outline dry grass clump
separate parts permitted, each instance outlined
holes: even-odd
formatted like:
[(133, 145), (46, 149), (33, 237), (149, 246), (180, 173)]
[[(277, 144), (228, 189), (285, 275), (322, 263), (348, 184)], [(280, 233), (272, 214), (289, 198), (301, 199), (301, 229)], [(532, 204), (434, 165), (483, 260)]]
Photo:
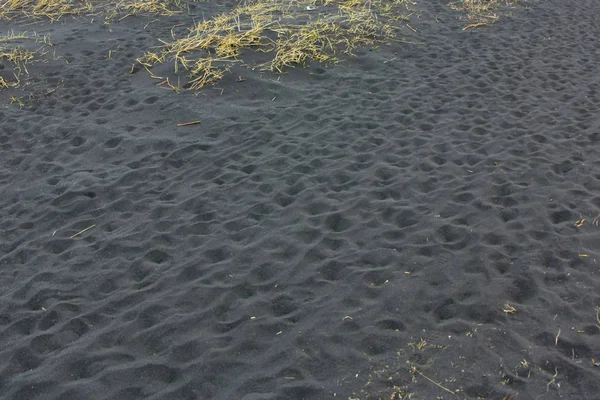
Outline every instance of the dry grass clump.
[(408, 0), (255, 0), (238, 6), (230, 11), (199, 23), (188, 29), (187, 36), (178, 38), (173, 35), (173, 40), (164, 44), (157, 52), (148, 52), (138, 61), (148, 69), (157, 64), (169, 61), (174, 62), (176, 72), (182, 68), (191, 74), (190, 89), (198, 89), (222, 79), (232, 62), (242, 62), (243, 53), (250, 50), (255, 54), (263, 53), (268, 60), (248, 67), (280, 72), (287, 66), (304, 65), (310, 60), (325, 63), (337, 62), (339, 53), (351, 55), (356, 47), (397, 39), (401, 22), (407, 20)]
[[(14, 80), (0, 75), (0, 89), (4, 89), (12, 87), (18, 87), (21, 81), (21, 76), (29, 74), (27, 66), (44, 54), (43, 50), (44, 46), (50, 44), (49, 40), (47, 36), (41, 37), (34, 34), (29, 36), (27, 33), (18, 33), (11, 32), (5, 35), (0, 35), (0, 65), (6, 64), (11, 67)], [(33, 41), (37, 43), (41, 42), (42, 44), (38, 49), (32, 50), (25, 48), (18, 44), (24, 41)]]
[(180, 0), (125, 0), (118, 2), (107, 0), (94, 1), (86, 0), (0, 0), (0, 18), (5, 19), (21, 18), (40, 19), (47, 19), (53, 22), (57, 21), (66, 16), (83, 15), (103, 15), (110, 20), (120, 15), (125, 17), (139, 13), (147, 13), (170, 16), (178, 13), (181, 6)]
[(95, 7), (88, 1), (66, 0), (6, 0), (0, 3), (0, 17), (4, 19), (11, 19), (16, 17), (37, 18), (46, 18), (52, 21), (56, 21), (62, 17), (68, 15), (74, 15), (92, 11)]
[(180, 0), (125, 0), (118, 3), (106, 3), (103, 8), (107, 10), (107, 19), (110, 20), (115, 18), (120, 15), (122, 19), (132, 15), (141, 14), (152, 14), (164, 16), (171, 16), (180, 13), (182, 5)]
[(466, 12), (466, 18), (470, 23), (463, 28), (466, 29), (485, 26), (496, 21), (499, 17), (495, 12), (502, 6), (506, 6), (517, 1), (515, 0), (460, 0), (460, 1), (449, 3), (450, 7), (456, 10)]

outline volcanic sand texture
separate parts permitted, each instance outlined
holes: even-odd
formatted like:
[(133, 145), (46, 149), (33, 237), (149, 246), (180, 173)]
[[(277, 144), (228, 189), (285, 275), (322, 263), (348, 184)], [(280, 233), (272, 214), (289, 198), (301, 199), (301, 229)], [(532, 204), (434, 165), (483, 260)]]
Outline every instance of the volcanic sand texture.
[[(37, 95), (30, 108), (8, 107), (0, 110), (1, 209), (0, 314), (0, 397), (11, 399), (257, 399), (389, 398), (394, 390), (418, 398), (594, 398), (600, 390), (600, 370), (591, 364), (600, 354), (596, 309), (600, 304), (598, 229), (591, 220), (600, 213), (600, 99), (598, 2), (551, 0), (518, 4), (509, 14), (487, 29), (463, 31), (464, 22), (441, 1), (421, 2), (412, 39), (425, 45), (402, 44), (364, 51), (336, 66), (292, 70), (280, 77), (248, 70), (242, 83), (229, 79), (198, 93), (177, 94), (159, 87), (145, 72), (129, 74), (131, 61), (166, 37), (174, 24), (191, 21), (189, 15), (160, 19), (144, 29), (151, 17), (131, 17), (109, 27), (83, 20), (35, 26), (38, 34), (49, 34), (61, 59), (30, 69)], [(198, 3), (196, 15), (233, 6)], [(198, 120), (202, 123), (182, 128), (176, 124)], [(1, 31), (20, 26), (2, 21)]]

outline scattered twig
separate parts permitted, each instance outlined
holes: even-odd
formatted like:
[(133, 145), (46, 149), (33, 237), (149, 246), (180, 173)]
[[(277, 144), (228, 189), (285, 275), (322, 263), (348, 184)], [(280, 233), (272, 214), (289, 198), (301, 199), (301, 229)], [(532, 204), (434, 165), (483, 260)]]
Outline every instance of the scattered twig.
[(469, 29), (470, 29), (487, 26), (489, 24), (485, 23), (481, 22), (482, 23), (477, 23), (469, 24), (465, 26), (464, 26), (462, 30), (465, 31)]
[(97, 225), (95, 224), (92, 225), (78, 232), (70, 237), (72, 239), (91, 229), (95, 227)]
[(196, 121), (194, 121), (182, 123), (177, 124), (178, 127), (182, 127), (187, 126), (199, 124), (202, 121), (198, 120)]
[(509, 313), (516, 313), (516, 308), (508, 303), (507, 302), (504, 306), (503, 312), (508, 314)]
[(167, 87), (177, 93), (180, 93), (181, 89), (179, 82), (178, 82), (177, 86), (173, 85), (170, 81), (169, 78), (166, 78), (165, 80), (157, 84), (156, 86), (163, 87), (163, 85), (169, 86)]
[(425, 379), (429, 381), (441, 389), (456, 396), (456, 393), (444, 386), (434, 380), (430, 378), (425, 375), (415, 367), (413, 365), (412, 370), (413, 372), (418, 374), (425, 378)]
[(556, 378), (558, 374), (558, 371), (556, 366), (555, 368), (555, 373), (552, 378), (552, 379), (547, 385), (547, 391), (549, 391), (549, 389), (550, 385), (554, 384), (558, 387), (560, 387), (560, 385), (556, 382)]

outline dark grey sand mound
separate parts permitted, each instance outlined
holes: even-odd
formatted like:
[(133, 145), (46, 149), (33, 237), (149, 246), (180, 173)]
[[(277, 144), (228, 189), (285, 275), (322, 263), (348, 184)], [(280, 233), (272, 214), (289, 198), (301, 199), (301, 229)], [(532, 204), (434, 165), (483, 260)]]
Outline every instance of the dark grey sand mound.
[[(30, 66), (32, 100), (0, 108), (0, 397), (4, 399), (387, 399), (391, 398), (432, 399), (595, 399), (600, 397), (600, 320), (600, 228), (593, 223), (600, 210), (600, 2), (549, 0), (518, 3), (493, 26), (468, 30), (444, 1), (418, 1), (409, 42), (363, 50), (338, 65), (288, 70), (283, 76), (247, 70), (243, 83), (230, 77), (197, 93), (175, 93), (159, 86), (144, 70), (130, 75), (132, 60), (170, 36), (171, 26), (226, 10), (231, 4), (196, 3), (190, 13), (168, 18), (134, 16), (110, 25), (84, 18), (30, 26), (24, 21), (0, 21), (0, 31), (29, 30), (52, 38), (47, 63)], [(0, 91), (0, 101), (8, 104), (15, 91)], [(177, 127), (181, 123), (199, 120), (200, 124)]]

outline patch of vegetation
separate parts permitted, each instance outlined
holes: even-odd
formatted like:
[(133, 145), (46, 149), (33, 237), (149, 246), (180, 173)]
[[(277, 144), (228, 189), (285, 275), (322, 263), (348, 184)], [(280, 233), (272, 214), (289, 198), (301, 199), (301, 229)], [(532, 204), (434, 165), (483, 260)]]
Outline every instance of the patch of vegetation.
[(303, 66), (311, 60), (323, 63), (336, 63), (341, 55), (352, 55), (356, 47), (399, 40), (399, 32), (402, 24), (407, 24), (410, 4), (407, 0), (256, 0), (237, 7), (230, 11), (199, 23), (188, 29), (188, 34), (183, 37), (175, 37), (156, 51), (148, 52), (137, 61), (148, 69), (157, 64), (173, 62), (176, 73), (182, 69), (189, 72), (191, 78), (188, 86), (192, 89), (198, 89), (222, 79), (232, 63), (241, 63), (245, 52), (250, 51), (267, 55), (267, 61), (248, 67), (279, 72), (290, 66)]
[(118, 2), (104, 0), (99, 1), (79, 0), (6, 0), (0, 4), (0, 18), (9, 20), (15, 18), (38, 19), (45, 19), (55, 22), (67, 16), (86, 15), (91, 16), (102, 15), (109, 21), (118, 17), (122, 18), (140, 13), (147, 13), (170, 16), (179, 13), (182, 5), (180, 0), (125, 0)]
[(87, 1), (61, 0), (6, 0), (0, 6), (0, 17), (4, 19), (11, 19), (19, 17), (32, 18), (46, 18), (55, 21), (66, 15), (74, 15), (93, 10), (93, 4)]
[[(27, 32), (17, 33), (11, 32), (5, 35), (0, 35), (0, 65), (4, 68), (9, 67), (13, 77), (8, 77), (7, 74), (0, 75), (0, 89), (6, 89), (12, 87), (18, 87), (23, 76), (29, 74), (27, 66), (45, 54), (44, 47), (51, 44), (47, 36), (39, 36), (35, 34), (28, 34)], [(32, 41), (38, 45), (36, 49), (32, 50), (22, 46), (23, 42)]]
[(459, 0), (461, 1), (452, 2), (448, 5), (452, 8), (466, 13), (466, 19), (468, 23), (463, 29), (468, 29), (486, 26), (493, 23), (499, 19), (498, 11), (501, 7), (513, 4), (517, 0)]

